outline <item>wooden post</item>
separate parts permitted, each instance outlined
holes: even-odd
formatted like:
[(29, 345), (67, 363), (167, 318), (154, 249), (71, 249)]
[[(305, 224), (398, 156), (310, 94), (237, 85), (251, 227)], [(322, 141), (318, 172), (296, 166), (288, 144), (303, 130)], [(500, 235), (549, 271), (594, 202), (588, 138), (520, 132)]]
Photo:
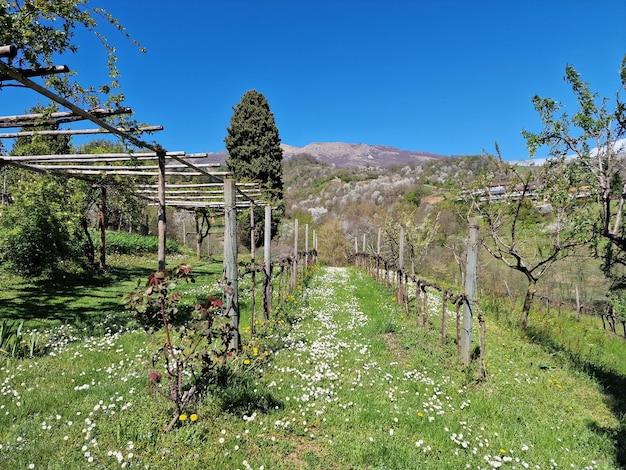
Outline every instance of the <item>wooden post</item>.
[(99, 265), (100, 269), (106, 269), (106, 228), (107, 224), (106, 211), (106, 188), (103, 184), (100, 187), (100, 201), (99, 214), (98, 225), (100, 233), (99, 248)]
[(254, 215), (254, 209), (253, 202), (250, 200), (250, 222), (251, 232), (250, 236), (251, 240), (250, 242), (251, 266), (251, 334), (256, 336), (256, 301), (255, 296), (256, 284), (256, 266), (255, 261), (256, 239), (256, 235)]
[(298, 264), (298, 244), (299, 220), (295, 218), (294, 225), (294, 242), (293, 259), (292, 270), (291, 287), (291, 291), (295, 290), (297, 286)]
[(238, 258), (237, 233), (236, 192), (236, 185), (234, 179), (229, 178), (224, 180), (224, 195), (225, 221), (224, 244), (224, 282), (227, 300), (226, 307), (226, 314), (229, 318), (233, 332), (229, 342), (228, 350), (239, 351), (240, 345), (239, 320), (238, 287), (238, 269), (237, 262)]
[(446, 341), (447, 331), (447, 304), (450, 294), (450, 290), (446, 289), (442, 294), (442, 319), (441, 340), (441, 344), (444, 345)]
[(183, 245), (186, 249), (187, 248), (186, 237), (187, 233), (186, 232), (186, 224), (184, 219), (183, 217), (182, 224), (182, 237)]
[(404, 266), (404, 252), (405, 234), (404, 227), (400, 227), (399, 242), (399, 251), (398, 268), (403, 270)]
[(166, 270), (166, 216), (165, 193), (165, 162), (166, 152), (160, 149), (157, 153), (159, 171), (158, 178), (158, 270)]
[(362, 252), (365, 253), (366, 249), (366, 235), (364, 232), (363, 236), (362, 247)]
[(265, 209), (264, 245), (264, 265), (265, 271), (264, 280), (263, 303), (264, 321), (267, 323), (270, 317), (272, 301), (272, 284), (271, 245), (271, 206), (266, 204)]
[(469, 365), (472, 334), (473, 312), (475, 302), (476, 288), (477, 254), (478, 256), (478, 235), (479, 231), (478, 218), (474, 217), (469, 220), (469, 235), (467, 247), (467, 263), (465, 281), (465, 289), (466, 301), (464, 302), (463, 323), (463, 327), (461, 333), (461, 357), (463, 365)]
[(582, 311), (580, 303), (579, 290), (577, 285), (576, 288), (576, 297), (577, 315), (577, 319), (579, 323), (581, 321)]
[(308, 271), (309, 257), (309, 223), (305, 224), (305, 272)]

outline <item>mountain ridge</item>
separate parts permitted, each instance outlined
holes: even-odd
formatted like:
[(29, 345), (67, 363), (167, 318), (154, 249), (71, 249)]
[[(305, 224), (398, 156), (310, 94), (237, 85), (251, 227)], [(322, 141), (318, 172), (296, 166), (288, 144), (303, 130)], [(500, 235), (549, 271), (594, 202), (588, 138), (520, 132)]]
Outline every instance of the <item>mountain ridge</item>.
[[(415, 151), (405, 150), (386, 145), (372, 145), (361, 143), (327, 142), (313, 142), (301, 147), (285, 144), (281, 144), (284, 159), (288, 160), (299, 154), (308, 154), (329, 165), (342, 168), (362, 168), (373, 167), (384, 168), (399, 165), (419, 164), (438, 159), (450, 157), (448, 156), (422, 151)], [(211, 160), (217, 159), (220, 163), (225, 162), (228, 156), (227, 150), (211, 153)]]

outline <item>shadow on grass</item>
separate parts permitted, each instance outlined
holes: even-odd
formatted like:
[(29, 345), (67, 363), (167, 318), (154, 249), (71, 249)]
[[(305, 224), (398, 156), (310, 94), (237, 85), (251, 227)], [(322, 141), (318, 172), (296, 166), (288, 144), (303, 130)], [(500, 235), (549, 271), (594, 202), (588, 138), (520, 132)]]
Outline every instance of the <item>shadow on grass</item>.
[(63, 323), (85, 326), (96, 324), (109, 313), (123, 310), (121, 296), (134, 288), (138, 280), (144, 281), (153, 270), (135, 267), (129, 268), (121, 268), (115, 267), (106, 272), (76, 276), (66, 275), (19, 285), (11, 285), (4, 293), (0, 307), (0, 318), (37, 323), (37, 321)]
[(257, 379), (250, 373), (232, 372), (229, 371), (219, 377), (217, 381), (204, 388), (203, 392), (209, 393), (220, 401), (222, 410), (229, 413), (238, 414), (250, 414), (255, 411), (268, 412), (272, 410), (284, 408), (284, 403), (273, 396), (273, 395), (266, 387), (259, 384)]
[(544, 349), (558, 354), (567, 361), (574, 369), (584, 372), (596, 380), (602, 387), (607, 399), (607, 404), (611, 407), (614, 414), (620, 422), (619, 430), (610, 429), (600, 426), (596, 423), (591, 423), (590, 428), (598, 434), (611, 436), (615, 444), (615, 462), (621, 468), (626, 469), (626, 376), (615, 371), (605, 368), (587, 360), (578, 353), (567, 348), (552, 338), (548, 332), (536, 327), (529, 327), (527, 331), (528, 335), (534, 343), (541, 345)]

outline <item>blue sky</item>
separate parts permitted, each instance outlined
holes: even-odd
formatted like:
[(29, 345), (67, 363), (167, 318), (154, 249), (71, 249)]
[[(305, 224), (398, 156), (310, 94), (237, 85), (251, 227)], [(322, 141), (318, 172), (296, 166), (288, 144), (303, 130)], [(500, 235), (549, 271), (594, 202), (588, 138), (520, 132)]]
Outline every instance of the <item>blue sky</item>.
[[(502, 0), (498, 1), (406, 0), (209, 0), (197, 1), (91, 0), (91, 5), (101, 5), (121, 20), (132, 36), (148, 49), (143, 55), (115, 31), (104, 30), (110, 42), (118, 47), (122, 89), (138, 120), (166, 128), (153, 137), (167, 149), (194, 152), (215, 152), (225, 149), (223, 141), (233, 108), (247, 90), (255, 89), (267, 96), (283, 143), (300, 147), (312, 142), (338, 142), (376, 144), (448, 155), (466, 155), (492, 151), (497, 140), (505, 159), (522, 159), (528, 154), (520, 130), (539, 130), (540, 123), (530, 101), (534, 94), (560, 99), (572, 109), (571, 94), (563, 80), (565, 64), (572, 64), (600, 96), (613, 97), (619, 88), (619, 65), (626, 52), (626, 2), (622, 0)], [(92, 39), (80, 33), (81, 51), (62, 58), (84, 84), (105, 73), (105, 58)], [(3, 114), (18, 114), (31, 106), (36, 96), (2, 90)]]

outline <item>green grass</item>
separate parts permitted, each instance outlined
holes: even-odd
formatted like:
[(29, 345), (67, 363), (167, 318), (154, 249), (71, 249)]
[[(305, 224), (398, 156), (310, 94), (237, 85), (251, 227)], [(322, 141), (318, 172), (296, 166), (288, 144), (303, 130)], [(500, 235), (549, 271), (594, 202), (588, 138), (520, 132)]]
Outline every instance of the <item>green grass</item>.
[[(0, 368), (0, 468), (9, 468), (116, 468), (124, 464), (140, 468), (277, 469), (358, 469), (527, 468), (619, 468), (620, 448), (626, 448), (622, 387), (626, 373), (626, 341), (608, 335), (591, 324), (570, 325), (566, 317), (531, 317), (532, 329), (524, 336), (487, 308), (487, 381), (475, 381), (476, 364), (466, 369), (458, 365), (455, 342), (450, 336), (442, 347), (436, 325), (441, 321), (437, 297), (431, 294), (431, 331), (416, 327), (416, 317), (407, 317), (387, 289), (355, 270), (321, 269), (304, 285), (304, 294), (277, 309), (269, 326), (260, 325), (256, 338), (249, 337), (249, 277), (240, 282), (245, 349), (189, 410), (199, 417), (194, 423), (188, 419), (168, 435), (161, 432), (171, 413), (163, 400), (154, 401), (147, 384), (151, 354), (159, 344), (132, 324), (108, 297), (134, 287), (136, 274), (144, 276), (152, 267), (121, 258), (115, 262), (118, 275), (95, 287), (75, 285), (74, 295), (68, 292), (65, 303), (94, 310), (88, 316), (102, 323), (97, 331), (71, 331), (80, 340), (58, 343), (47, 356), (33, 359), (6, 359)], [(198, 281), (181, 289), (188, 304), (213, 293), (221, 264), (193, 264)], [(80, 294), (93, 291), (100, 297), (80, 300)], [(76, 312), (69, 312), (63, 324), (71, 324)], [(111, 309), (98, 309), (98, 299)], [(455, 331), (450, 317), (449, 336)], [(8, 297), (13, 288), (1, 292)]]

